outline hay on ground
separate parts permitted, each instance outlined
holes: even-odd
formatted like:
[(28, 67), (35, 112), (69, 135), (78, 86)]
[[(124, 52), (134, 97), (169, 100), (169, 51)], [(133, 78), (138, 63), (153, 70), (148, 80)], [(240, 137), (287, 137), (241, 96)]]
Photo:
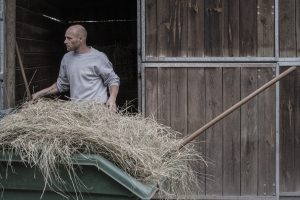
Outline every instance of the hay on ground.
[(72, 155), (80, 153), (93, 154), (100, 154), (114, 163), (120, 168), (138, 180), (145, 183), (155, 183), (162, 179), (166, 179), (168, 183), (163, 185), (162, 190), (164, 194), (189, 193), (191, 187), (199, 189), (198, 185), (197, 174), (192, 170), (190, 165), (191, 161), (198, 160), (203, 161), (201, 157), (194, 149), (192, 144), (188, 145), (179, 151), (177, 151), (179, 145), (182, 141), (179, 137), (179, 133), (167, 127), (157, 123), (156, 121), (150, 118), (144, 118), (141, 114), (113, 113), (101, 104), (89, 101), (77, 102), (50, 100), (40, 100), (34, 104), (24, 104), (22, 108), (0, 120), (0, 147), (5, 150), (13, 151), (15, 154), (20, 155), (23, 161), (38, 167), (44, 176), (45, 186), (57, 181), (61, 181), (60, 176), (57, 172), (57, 163), (63, 164), (71, 173), (75, 173), (72, 163)]

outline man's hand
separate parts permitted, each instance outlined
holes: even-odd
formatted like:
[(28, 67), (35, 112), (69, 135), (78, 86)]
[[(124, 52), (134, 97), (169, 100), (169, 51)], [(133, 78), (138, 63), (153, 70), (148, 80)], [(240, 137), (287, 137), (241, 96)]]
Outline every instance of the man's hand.
[(40, 98), (40, 96), (38, 92), (33, 94), (32, 93), (32, 97), (31, 101), (35, 102), (36, 101)]
[(57, 87), (55, 82), (54, 84), (49, 87), (39, 91), (33, 94), (32, 95), (32, 100), (33, 102), (37, 100), (42, 97), (49, 95), (58, 93), (59, 92)]
[(115, 98), (110, 97), (107, 101), (106, 104), (107, 107), (114, 112), (118, 111), (117, 110), (116, 102)]
[(115, 112), (117, 111), (116, 100), (119, 88), (119, 86), (117, 85), (111, 85), (109, 88), (110, 97), (109, 98), (106, 103), (106, 106), (110, 109)]

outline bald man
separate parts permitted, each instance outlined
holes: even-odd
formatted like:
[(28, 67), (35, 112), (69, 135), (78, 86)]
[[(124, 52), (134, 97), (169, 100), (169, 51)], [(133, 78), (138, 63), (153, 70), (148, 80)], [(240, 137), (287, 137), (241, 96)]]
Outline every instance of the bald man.
[[(87, 46), (86, 42), (87, 36), (87, 31), (82, 25), (73, 25), (66, 30), (64, 43), (68, 51), (64, 56), (61, 62), (59, 75), (56, 82), (49, 87), (37, 92), (32, 95), (32, 100), (34, 101), (44, 96), (64, 92), (70, 90), (70, 96), (72, 101), (87, 100), (94, 100), (105, 104), (112, 110), (116, 111), (116, 100), (118, 93), (120, 81), (118, 76), (114, 72), (112, 65), (104, 53), (100, 52), (92, 47)], [(110, 91), (108, 96), (107, 87)]]

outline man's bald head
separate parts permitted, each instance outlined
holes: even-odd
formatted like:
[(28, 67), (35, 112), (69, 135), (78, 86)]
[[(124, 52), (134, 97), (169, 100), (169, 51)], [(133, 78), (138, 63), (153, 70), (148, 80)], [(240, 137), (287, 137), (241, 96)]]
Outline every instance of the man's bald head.
[(67, 31), (71, 31), (72, 32), (79, 37), (86, 41), (87, 36), (87, 32), (85, 28), (81, 25), (74, 25), (70, 26), (67, 30)]
[(66, 46), (68, 51), (81, 52), (85, 52), (89, 49), (88, 48), (86, 45), (87, 32), (85, 28), (83, 26), (79, 25), (72, 25), (66, 30), (65, 37), (66, 38), (64, 42)]

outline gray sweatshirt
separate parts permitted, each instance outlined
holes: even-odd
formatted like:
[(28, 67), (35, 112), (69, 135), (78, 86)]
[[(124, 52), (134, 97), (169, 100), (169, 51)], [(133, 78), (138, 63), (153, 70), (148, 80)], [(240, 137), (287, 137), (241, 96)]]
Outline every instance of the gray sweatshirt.
[(79, 54), (72, 51), (65, 54), (61, 62), (60, 70), (59, 75), (57, 81), (57, 87), (60, 92), (64, 92), (70, 90), (70, 96), (72, 100), (95, 100), (104, 104), (108, 100), (107, 87), (114, 85), (119, 85), (120, 83), (119, 77), (115, 73), (111, 63), (108, 59), (105, 54), (91, 47), (89, 52)]

